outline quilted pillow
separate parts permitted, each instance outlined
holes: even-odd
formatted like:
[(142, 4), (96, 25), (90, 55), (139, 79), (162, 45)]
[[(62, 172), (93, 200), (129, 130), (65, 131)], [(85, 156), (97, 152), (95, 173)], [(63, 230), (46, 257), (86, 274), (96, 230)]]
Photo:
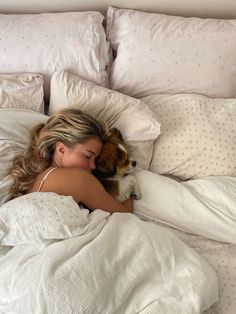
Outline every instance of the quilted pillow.
[(197, 93), (216, 98), (232, 98), (236, 96), (236, 43), (234, 39), (236, 35), (236, 20), (189, 18), (142, 12), (128, 9), (119, 9), (110, 7), (108, 11), (107, 20), (107, 36), (117, 56), (111, 68), (110, 79), (110, 88), (114, 89), (134, 97), (141, 97), (159, 93), (175, 94), (180, 93)]
[(16, 74), (0, 74), (0, 108), (23, 108), (32, 110), (44, 113), (44, 103), (43, 96), (44, 98), (43, 85), (43, 78), (41, 75), (32, 73), (18, 73)]
[(236, 176), (236, 99), (211, 99), (202, 95), (181, 94), (177, 95), (155, 95), (142, 98), (156, 114), (156, 118), (160, 121), (162, 128), (162, 133), (155, 142), (152, 161), (150, 166), (150, 170), (157, 173), (171, 175), (184, 179), (198, 178), (211, 175), (223, 175)]
[(153, 112), (146, 104), (139, 100), (97, 85), (91, 82), (85, 80), (78, 76), (70, 74), (66, 71), (61, 71), (53, 73), (51, 84), (50, 96), (49, 115), (64, 108), (72, 106), (87, 112), (92, 115), (107, 122), (109, 127), (116, 127), (120, 129), (125, 139), (129, 144), (132, 157), (138, 161), (138, 165), (143, 168), (148, 169), (152, 155), (154, 140), (160, 135), (160, 125), (153, 116)]
[(82, 76), (103, 86), (107, 86), (107, 75), (106, 68), (110, 60), (109, 44), (106, 40), (106, 36), (104, 28), (102, 24), (104, 17), (100, 12), (92, 11), (86, 12), (45, 13), (37, 14), (0, 14), (0, 36), (1, 40), (0, 51), (1, 58), (0, 65), (0, 73), (32, 72), (41, 73), (44, 77), (46, 97), (48, 97), (50, 81), (50, 77), (55, 70), (66, 69), (74, 73), (78, 73)]

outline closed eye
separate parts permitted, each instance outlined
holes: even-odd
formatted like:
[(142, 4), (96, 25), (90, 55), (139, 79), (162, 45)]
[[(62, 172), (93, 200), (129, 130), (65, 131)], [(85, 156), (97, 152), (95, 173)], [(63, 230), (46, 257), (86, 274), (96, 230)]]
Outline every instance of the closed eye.
[(84, 153), (86, 159), (90, 160), (97, 157), (97, 154), (94, 152), (90, 150), (85, 150)]

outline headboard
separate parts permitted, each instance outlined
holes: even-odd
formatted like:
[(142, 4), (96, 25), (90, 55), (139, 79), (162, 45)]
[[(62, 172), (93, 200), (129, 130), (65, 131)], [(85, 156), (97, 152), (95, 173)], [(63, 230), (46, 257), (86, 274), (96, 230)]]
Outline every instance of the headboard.
[(232, 0), (177, 0), (128, 0), (130, 1), (122, 0), (90, 0), (86, 1), (76, 0), (54, 0), (50, 1), (46, 0), (42, 0), (37, 2), (29, 0), (0, 0), (0, 13), (31, 13), (52, 12), (75, 11), (98, 10), (104, 14), (109, 6), (113, 6), (121, 8), (126, 8), (137, 9), (149, 12), (155, 12), (174, 15), (203, 17), (216, 18), (236, 18), (236, 1)]

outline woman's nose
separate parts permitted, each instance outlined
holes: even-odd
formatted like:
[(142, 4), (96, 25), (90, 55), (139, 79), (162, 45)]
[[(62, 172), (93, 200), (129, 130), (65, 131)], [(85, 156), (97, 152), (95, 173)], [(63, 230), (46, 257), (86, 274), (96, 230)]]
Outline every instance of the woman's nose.
[(93, 169), (92, 170), (96, 168), (96, 166), (95, 161), (91, 161), (89, 167), (91, 168), (89, 169)]

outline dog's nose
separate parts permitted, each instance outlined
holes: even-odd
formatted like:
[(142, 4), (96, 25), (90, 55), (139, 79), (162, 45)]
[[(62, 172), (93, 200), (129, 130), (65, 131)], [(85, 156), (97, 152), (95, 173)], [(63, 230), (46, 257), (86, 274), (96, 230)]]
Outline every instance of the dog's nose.
[(135, 167), (137, 163), (136, 161), (132, 161), (131, 163), (133, 167)]

